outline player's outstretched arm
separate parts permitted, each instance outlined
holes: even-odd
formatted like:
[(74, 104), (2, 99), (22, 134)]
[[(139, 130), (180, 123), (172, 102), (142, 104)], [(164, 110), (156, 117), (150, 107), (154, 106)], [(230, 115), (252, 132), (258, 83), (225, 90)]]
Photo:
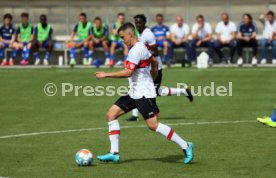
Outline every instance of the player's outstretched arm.
[(151, 73), (153, 80), (155, 80), (158, 74), (158, 62), (154, 56), (151, 56), (150, 60), (151, 64)]
[(134, 71), (135, 70), (126, 69), (116, 72), (96, 72), (95, 74), (98, 79), (105, 78), (126, 78), (131, 76)]

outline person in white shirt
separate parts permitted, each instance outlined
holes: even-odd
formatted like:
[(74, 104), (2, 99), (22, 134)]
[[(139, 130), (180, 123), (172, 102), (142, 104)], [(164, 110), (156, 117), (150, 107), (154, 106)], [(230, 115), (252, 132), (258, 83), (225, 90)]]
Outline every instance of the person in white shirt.
[(212, 29), (210, 24), (206, 22), (205, 23), (204, 16), (202, 15), (198, 15), (196, 18), (197, 23), (195, 23), (192, 27), (192, 33), (191, 52), (191, 56), (192, 60), (196, 60), (197, 59), (196, 50), (197, 47), (207, 47), (208, 49), (209, 60), (209, 64), (212, 64), (213, 52), (212, 33)]
[(261, 41), (261, 53), (262, 57), (261, 64), (266, 64), (267, 62), (267, 48), (270, 44), (272, 47), (272, 63), (275, 64), (276, 64), (276, 23), (275, 16), (273, 11), (269, 11), (265, 14), (267, 15), (261, 15), (259, 18), (260, 22), (264, 25), (263, 35), (263, 39)]
[(221, 63), (225, 63), (226, 62), (224, 56), (224, 55), (221, 50), (222, 47), (229, 47), (230, 49), (230, 53), (229, 58), (227, 61), (228, 63), (232, 63), (236, 48), (236, 39), (235, 41), (237, 29), (236, 24), (231, 21), (229, 21), (229, 17), (228, 13), (222, 13), (221, 18), (222, 21), (217, 24), (215, 31), (217, 36), (217, 40), (214, 43), (214, 48), (219, 58)]
[(120, 162), (119, 148), (120, 128), (118, 118), (122, 115), (137, 107), (140, 113), (142, 114), (149, 129), (164, 136), (168, 139), (176, 143), (183, 151), (185, 156), (183, 162), (185, 164), (189, 164), (193, 159), (193, 144), (182, 139), (173, 129), (166, 125), (158, 122), (159, 109), (156, 103), (156, 93), (153, 80), (155, 79), (158, 74), (158, 62), (148, 49), (144, 43), (139, 41), (138, 40), (135, 34), (135, 26), (131, 23), (125, 23), (117, 30), (124, 44), (130, 49), (128, 55), (125, 66), (125, 69), (115, 72), (96, 72), (96, 76), (98, 79), (109, 78), (128, 78), (130, 87), (130, 89), (127, 95), (121, 97), (111, 106), (106, 115), (108, 122), (110, 146), (110, 152), (104, 155), (97, 156), (97, 159), (104, 162)]
[[(189, 27), (187, 24), (183, 23), (183, 19), (181, 16), (177, 16), (176, 19), (176, 23), (171, 26), (170, 29), (171, 38), (172, 46), (170, 52), (171, 58), (173, 58), (173, 49), (176, 48), (182, 47), (186, 49), (187, 57), (188, 57), (188, 61), (191, 62), (191, 58), (190, 53), (191, 55), (188, 36), (189, 38)], [(184, 60), (185, 58), (185, 53), (184, 55)]]

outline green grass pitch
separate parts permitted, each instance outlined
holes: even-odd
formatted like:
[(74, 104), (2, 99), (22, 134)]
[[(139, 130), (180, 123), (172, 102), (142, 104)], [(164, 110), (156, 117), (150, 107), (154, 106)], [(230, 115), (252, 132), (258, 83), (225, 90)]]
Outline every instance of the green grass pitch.
[[(139, 122), (131, 123), (124, 121), (127, 115), (120, 118), (120, 125), (134, 127), (121, 129), (120, 145), (121, 163), (117, 164), (104, 164), (95, 159), (91, 167), (78, 167), (74, 159), (75, 153), (82, 148), (90, 149), (95, 156), (109, 151), (109, 141), (106, 129), (64, 133), (49, 134), (0, 139), (0, 177), (22, 178), (45, 177), (69, 178), (86, 177), (108, 178), (112, 177), (121, 178), (143, 178), (147, 177), (166, 178), (170, 177), (209, 178), (270, 178), (275, 177), (276, 149), (276, 130), (254, 122), (257, 116), (271, 115), (273, 109), (276, 102), (276, 73), (274, 68), (228, 68), (200, 70), (174, 68), (176, 69), (164, 69), (163, 78), (163, 85), (174, 87), (177, 82), (185, 82), (191, 85), (210, 85), (211, 81), (218, 85), (228, 86), (228, 82), (233, 82), (233, 97), (210, 97), (206, 96), (196, 97), (193, 103), (189, 103), (185, 97), (158, 97), (157, 102), (161, 111), (159, 118), (160, 122), (172, 124), (175, 131), (185, 139), (195, 144), (195, 158), (192, 164), (186, 165), (182, 164), (183, 154), (177, 145), (168, 141), (160, 135), (145, 128), (145, 124), (141, 116)], [(44, 94), (43, 89), (44, 85), (49, 82), (56, 83), (60, 89), (61, 82), (69, 82), (75, 85), (86, 86), (128, 85), (126, 79), (114, 79), (96, 80), (94, 74), (98, 69), (0, 69), (0, 136), (28, 133), (90, 128), (103, 128), (107, 127), (105, 116), (107, 109), (114, 103), (118, 96), (110, 97), (106, 96), (102, 97), (97, 96), (89, 97), (82, 94), (76, 97), (71, 93), (62, 98), (60, 90), (56, 96), (49, 97)], [(241, 123), (220, 123), (224, 121), (246, 121)]]

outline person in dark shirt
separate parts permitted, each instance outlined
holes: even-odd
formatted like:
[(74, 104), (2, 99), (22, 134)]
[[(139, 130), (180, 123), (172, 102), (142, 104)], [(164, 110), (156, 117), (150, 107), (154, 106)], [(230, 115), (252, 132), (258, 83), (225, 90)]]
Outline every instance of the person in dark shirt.
[(167, 62), (168, 54), (169, 42), (168, 40), (170, 37), (169, 27), (163, 24), (164, 20), (164, 18), (162, 14), (158, 14), (157, 13), (156, 18), (157, 25), (153, 26), (151, 29), (151, 30), (155, 36), (156, 40), (156, 42), (157, 46), (163, 49), (163, 62)]
[(90, 43), (90, 48), (91, 54), (90, 52), (89, 57), (92, 57), (94, 49), (94, 48), (99, 47), (103, 47), (103, 48), (105, 52), (105, 58), (106, 56), (105, 64), (108, 65), (109, 65), (110, 57), (108, 43), (108, 26), (102, 22), (101, 18), (100, 17), (96, 17), (94, 20), (94, 23), (92, 27), (92, 40)]
[(33, 25), (28, 21), (29, 19), (29, 14), (27, 13), (23, 13), (22, 12), (21, 17), (22, 22), (17, 29), (17, 50), (21, 50), (22, 52), (22, 58), (23, 58), (20, 63), (22, 65), (27, 65), (29, 62), (27, 60), (29, 56), (30, 51), (33, 38)]
[(48, 65), (48, 61), (53, 48), (53, 44), (52, 37), (53, 29), (51, 25), (47, 23), (47, 16), (43, 14), (40, 17), (40, 22), (35, 28), (34, 32), (33, 49), (35, 51), (34, 54), (36, 61), (35, 60), (35, 65), (38, 65), (40, 62), (40, 60), (38, 52), (39, 48), (45, 48), (46, 50), (45, 56), (43, 62), (44, 65)]
[(3, 18), (4, 19), (4, 23), (0, 28), (0, 56), (2, 59), (2, 61), (1, 66), (8, 65), (14, 65), (13, 59), (16, 55), (16, 49), (13, 50), (13, 52), (12, 56), (8, 62), (5, 56), (5, 49), (8, 48), (15, 48), (16, 43), (15, 42), (15, 29), (12, 23), (12, 15), (10, 14), (5, 14)]
[(253, 48), (253, 55), (252, 62), (251, 60), (252, 65), (257, 65), (258, 59), (257, 61), (256, 55), (257, 57), (257, 51), (258, 43), (256, 39), (257, 32), (257, 28), (253, 21), (253, 19), (251, 15), (249, 14), (244, 14), (243, 17), (243, 19), (238, 28), (238, 32), (237, 49), (238, 54), (239, 58), (238, 57), (237, 64), (240, 66), (242, 66), (243, 62), (242, 53), (243, 48), (245, 47), (249, 47)]
[[(84, 52), (83, 63), (85, 65), (91, 65), (92, 63), (92, 55), (88, 60), (89, 52), (89, 42), (91, 39), (91, 29), (92, 25), (91, 23), (87, 21), (87, 16), (85, 13), (81, 13), (79, 16), (79, 21), (75, 26), (71, 34), (70, 40), (69, 43), (71, 43), (70, 65), (75, 65), (76, 63), (76, 59), (75, 61), (76, 56), (76, 52), (75, 51), (76, 47), (78, 49), (83, 47), (83, 54)], [(74, 41), (74, 36), (77, 35), (77, 41)]]

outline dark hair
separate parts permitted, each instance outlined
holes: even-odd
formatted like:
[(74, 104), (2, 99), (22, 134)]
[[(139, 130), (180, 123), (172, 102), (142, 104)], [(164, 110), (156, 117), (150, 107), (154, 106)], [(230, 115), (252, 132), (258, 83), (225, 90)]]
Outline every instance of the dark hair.
[(143, 14), (136, 14), (138, 15), (134, 16), (134, 19), (142, 19), (142, 20), (145, 24), (147, 21), (147, 19), (145, 15)]
[(87, 17), (86, 13), (82, 12), (82, 14), (81, 12), (79, 16), (82, 16), (86, 18)]
[(118, 35), (121, 31), (124, 31), (128, 29), (130, 29), (134, 32), (135, 31), (135, 27), (132, 23), (128, 22), (122, 25), (121, 26), (117, 31)]
[(13, 19), (12, 15), (9, 13), (8, 13), (4, 15), (3, 17), (4, 21), (7, 17), (8, 18), (11, 20)]
[(269, 11), (265, 14), (268, 16), (268, 15), (272, 15), (274, 17), (275, 16), (273, 11)]
[(117, 17), (121, 16), (125, 16), (126, 15), (122, 12), (119, 12), (117, 15)]
[(200, 19), (204, 20), (204, 16), (202, 14), (198, 14), (200, 15), (197, 15), (196, 19)]
[(28, 19), (29, 15), (27, 12), (23, 12), (22, 14), (21, 12), (21, 18), (26, 17), (27, 17)]
[(41, 14), (43, 15), (40, 15), (40, 19), (43, 18), (46, 20), (47, 20), (47, 16), (45, 14)]
[(94, 21), (98, 20), (101, 21), (101, 18), (98, 16), (94, 18)]
[(156, 15), (156, 19), (158, 17), (162, 17), (163, 19), (163, 14), (159, 13), (157, 14)]
[(244, 16), (242, 17), (247, 16), (249, 19), (249, 23), (252, 24), (253, 23), (253, 19), (251, 15), (252, 14), (246, 13), (242, 15)]

